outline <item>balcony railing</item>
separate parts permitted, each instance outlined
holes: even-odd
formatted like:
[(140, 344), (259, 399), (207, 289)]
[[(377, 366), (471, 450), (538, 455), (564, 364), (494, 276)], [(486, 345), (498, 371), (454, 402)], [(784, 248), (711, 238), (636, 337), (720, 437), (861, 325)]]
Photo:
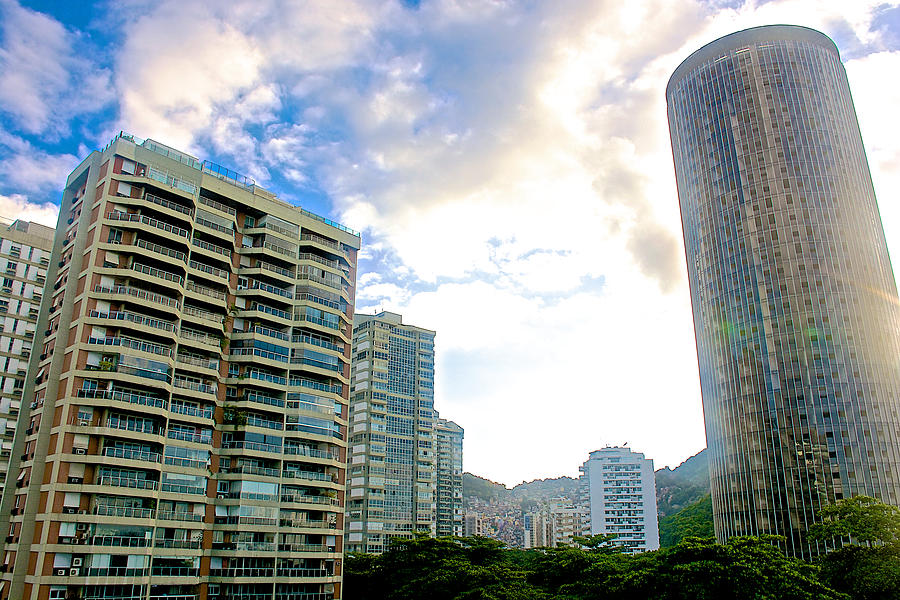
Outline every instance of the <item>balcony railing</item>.
[(93, 536), (87, 539), (87, 545), (104, 546), (137, 547), (145, 547), (149, 546), (149, 539), (144, 537), (128, 536)]
[(290, 385), (293, 386), (305, 387), (335, 394), (341, 394), (342, 389), (342, 385), (331, 385), (304, 378), (292, 377), (290, 380)]
[(106, 421), (105, 426), (110, 428), (141, 433), (157, 435), (161, 433), (160, 429), (154, 422), (150, 421), (123, 420), (115, 416), (109, 416)]
[(131, 296), (178, 309), (180, 308), (180, 301), (163, 295), (128, 286), (117, 286), (107, 287), (109, 286), (96, 285), (93, 290), (98, 293), (115, 294), (123, 294)]
[(232, 208), (219, 202), (207, 197), (200, 195), (198, 199), (200, 203), (235, 217), (236, 211)]
[(189, 231), (186, 229), (169, 224), (154, 218), (143, 215), (118, 211), (112, 211), (106, 215), (108, 220), (131, 222), (136, 222), (148, 225), (180, 237), (189, 237)]
[(189, 267), (211, 275), (218, 278), (227, 279), (230, 277), (230, 273), (226, 270), (204, 264), (197, 261), (190, 260)]
[(125, 448), (113, 447), (104, 447), (101, 455), (108, 457), (158, 463), (161, 461), (161, 456), (159, 453), (141, 450), (137, 450)]
[(251, 378), (279, 385), (287, 385), (287, 378), (282, 376), (275, 375), (256, 370), (247, 371), (246, 375)]
[(282, 450), (279, 445), (248, 441), (236, 440), (222, 442), (222, 449), (241, 449), (280, 454)]
[(171, 332), (175, 332), (175, 324), (171, 322), (155, 319), (134, 313), (122, 311), (115, 311), (103, 312), (94, 310), (89, 313), (90, 317), (95, 318), (127, 321), (136, 324)]
[(177, 511), (159, 510), (157, 513), (157, 518), (161, 520), (168, 520), (192, 522), (202, 522), (204, 519), (204, 515), (200, 514), (190, 513), (182, 511)]
[(226, 296), (224, 292), (188, 281), (186, 289), (193, 292), (220, 300), (224, 300)]
[(220, 346), (221, 342), (221, 338), (193, 330), (182, 328), (180, 335), (180, 337), (200, 342), (209, 345)]
[(340, 262), (335, 260), (330, 260), (311, 253), (299, 253), (299, 260), (309, 260), (329, 267), (335, 269), (340, 269)]
[(283, 341), (287, 341), (290, 339), (290, 335), (286, 333), (269, 328), (260, 326), (255, 326), (247, 330), (240, 330), (236, 329), (232, 332), (237, 334), (248, 333), (254, 333), (269, 337), (272, 337)]
[(79, 389), (77, 393), (78, 397), (85, 398), (97, 398), (122, 401), (145, 406), (150, 406), (160, 408), (166, 408), (167, 400), (161, 398), (119, 390), (109, 390)]
[(309, 241), (314, 242), (327, 247), (340, 251), (341, 249), (340, 244), (337, 242), (312, 233), (304, 233), (299, 237), (303, 241)]
[(217, 392), (217, 387), (216, 385), (193, 381), (186, 379), (176, 377), (173, 382), (174, 387), (184, 389), (195, 391), (202, 393), (215, 395)]
[(192, 216), (193, 212), (192, 208), (179, 204), (152, 194), (146, 193), (143, 199), (147, 201), (186, 215)]
[(219, 359), (212, 359), (204, 357), (198, 357), (182, 354), (178, 354), (176, 357), (176, 363), (186, 364), (207, 369), (217, 370), (219, 366)]
[(343, 353), (344, 349), (344, 343), (334, 343), (307, 335), (300, 334), (302, 335), (296, 335), (292, 337), (292, 343), (304, 343)]
[(256, 348), (231, 348), (229, 351), (232, 356), (255, 356), (266, 359), (285, 363), (289, 363), (289, 357), (284, 354), (280, 354)]
[(339, 331), (342, 329), (339, 321), (337, 322), (328, 321), (319, 317), (310, 316), (302, 312), (299, 312), (293, 316), (295, 321), (314, 323), (313, 324)]
[(138, 263), (133, 263), (131, 268), (134, 271), (175, 283), (180, 286), (183, 286), (184, 282), (184, 277), (170, 272)]
[(278, 309), (262, 304), (253, 301), (249, 307), (243, 310), (253, 310), (268, 314), (283, 319), (290, 320), (291, 316), (290, 312)]
[(197, 432), (187, 432), (179, 430), (172, 430), (170, 429), (167, 434), (167, 438), (202, 444), (207, 444), (211, 442), (212, 436), (211, 431)]
[(190, 306), (185, 306), (182, 313), (196, 317), (200, 319), (221, 324), (225, 317), (224, 315), (204, 310)]
[(192, 241), (192, 245), (224, 256), (230, 258), (232, 253), (230, 249), (195, 238)]
[(281, 474), (279, 469), (261, 467), (250, 465), (240, 465), (240, 466), (223, 469), (222, 472), (227, 473), (248, 474), (272, 477), (280, 477)]
[(197, 407), (176, 403), (172, 403), (170, 410), (173, 413), (209, 419), (212, 419), (214, 415), (214, 409), (211, 407)]
[(293, 478), (314, 481), (336, 482), (337, 478), (335, 475), (326, 473), (295, 470), (284, 470), (282, 473), (282, 477), (287, 478)]
[(101, 475), (98, 480), (98, 484), (101, 485), (137, 489), (156, 490), (158, 486), (157, 481), (143, 479), (137, 479), (105, 475)]
[(258, 290), (274, 294), (285, 298), (292, 299), (294, 296), (292, 292), (275, 286), (256, 281), (252, 281), (246, 289), (253, 290)]
[(93, 510), (93, 514), (101, 516), (109, 516), (135, 518), (148, 519), (154, 518), (154, 510), (150, 508), (146, 508), (104, 505), (96, 505)]
[(204, 227), (229, 235), (233, 233), (232, 229), (213, 222), (198, 216), (195, 219), (195, 223)]
[(336, 498), (332, 498), (325, 496), (312, 496), (304, 494), (281, 494), (281, 502), (290, 503), (297, 503), (318, 504), (332, 506), (340, 506), (340, 501)]
[(172, 258), (181, 262), (187, 262), (187, 254), (184, 252), (176, 250), (154, 243), (139, 239), (133, 244), (137, 247)]
[(313, 449), (303, 446), (284, 445), (284, 454), (336, 460), (338, 460), (338, 455), (330, 452)]
[(112, 346), (118, 346), (131, 349), (163, 356), (172, 357), (173, 351), (170, 347), (159, 344), (137, 340), (125, 337), (114, 337), (96, 338), (92, 337), (88, 339), (88, 344), (94, 344)]
[[(184, 484), (169, 482), (164, 482), (161, 486), (161, 491), (166, 492), (170, 492), (179, 494), (200, 495), (205, 495), (206, 491), (205, 487), (198, 487)], [(183, 547), (190, 548), (199, 547), (200, 541), (195, 542), (191, 541), (192, 544), (196, 542), (197, 546), (165, 546), (168, 547)], [(186, 540), (172, 540), (176, 542), (180, 541), (187, 542)], [(157, 547), (159, 545), (160, 540), (157, 540)]]
[(258, 403), (271, 406), (275, 406), (281, 408), (285, 407), (285, 402), (283, 399), (267, 396), (253, 392), (249, 392), (244, 397), (238, 400)]
[(294, 278), (294, 271), (291, 269), (276, 266), (266, 262), (259, 261), (256, 266), (264, 270), (268, 270), (289, 278)]

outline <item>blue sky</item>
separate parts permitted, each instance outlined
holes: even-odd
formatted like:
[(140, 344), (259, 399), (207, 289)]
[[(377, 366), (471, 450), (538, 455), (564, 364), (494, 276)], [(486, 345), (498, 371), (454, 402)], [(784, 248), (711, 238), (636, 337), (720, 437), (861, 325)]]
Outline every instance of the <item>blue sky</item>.
[(676, 464), (705, 446), (694, 342), (664, 101), (665, 82), (682, 59), (706, 42), (747, 26), (791, 22), (823, 30), (837, 41), (847, 67), (891, 249), (900, 256), (900, 210), (891, 192), (900, 188), (897, 74), (900, 70), (900, 11), (895, 3), (795, 0), (739, 3), (686, 0), (632, 0), (628, 2), (460, 0), (408, 2), (125, 0), (106, 3), (0, 0), (0, 215), (54, 223), (60, 190), (68, 172), (92, 149), (102, 147), (119, 130), (151, 138), (245, 173), (280, 197), (363, 231), (357, 309), (398, 311), (411, 323), (437, 330), (436, 408), (466, 428), (465, 468), (508, 484), (539, 477), (573, 474), (593, 448), (627, 442), (662, 466)]

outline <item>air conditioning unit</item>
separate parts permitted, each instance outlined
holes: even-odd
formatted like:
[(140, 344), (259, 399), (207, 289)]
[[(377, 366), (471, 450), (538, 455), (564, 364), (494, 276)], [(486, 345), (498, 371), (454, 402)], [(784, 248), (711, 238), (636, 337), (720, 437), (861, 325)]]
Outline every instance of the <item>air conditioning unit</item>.
[(72, 484), (82, 484), (85, 478), (81, 477), (69, 476), (67, 480), (67, 483)]
[(79, 419), (77, 423), (80, 426), (91, 426), (91, 420), (89, 419)]
[(60, 569), (56, 569), (54, 573), (58, 576), (65, 576), (66, 574), (66, 569), (64, 568)]
[(63, 509), (63, 513), (66, 514), (76, 514), (78, 508), (74, 507), (64, 506)]
[(86, 455), (87, 453), (87, 449), (85, 448), (73, 448), (73, 454), (78, 455)]
[(227, 494), (225, 493), (218, 493), (217, 496), (218, 499), (223, 499), (227, 498)]
[(82, 566), (83, 558), (79, 557), (76, 557), (72, 559), (72, 561), (71, 565), (74, 567), (80, 567)]
[(80, 569), (78, 568), (70, 568), (69, 571), (69, 576), (79, 576), (80, 574)]
[(88, 514), (88, 511), (83, 509), (77, 511), (77, 514), (82, 514), (84, 515)]
[(77, 523), (76, 526), (76, 530), (79, 531), (87, 531), (89, 528), (89, 523)]
[(58, 543), (61, 544), (75, 544), (76, 542), (75, 537), (63, 536), (58, 538)]

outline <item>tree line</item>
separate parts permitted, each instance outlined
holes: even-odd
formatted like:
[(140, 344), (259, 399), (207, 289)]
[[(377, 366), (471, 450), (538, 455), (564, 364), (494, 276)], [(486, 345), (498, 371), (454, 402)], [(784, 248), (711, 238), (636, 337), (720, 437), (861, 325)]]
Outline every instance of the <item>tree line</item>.
[(350, 554), (345, 561), (343, 596), (346, 600), (699, 600), (900, 600), (900, 509), (863, 496), (839, 501), (820, 512), (821, 521), (807, 532), (810, 540), (838, 547), (814, 563), (788, 557), (778, 547), (778, 536), (732, 538), (722, 545), (710, 538), (686, 537), (670, 548), (634, 555), (622, 553), (609, 535), (577, 538), (578, 546), (521, 550), (505, 548), (502, 543), (486, 538), (431, 538), (423, 534), (410, 539), (396, 540), (384, 555)]

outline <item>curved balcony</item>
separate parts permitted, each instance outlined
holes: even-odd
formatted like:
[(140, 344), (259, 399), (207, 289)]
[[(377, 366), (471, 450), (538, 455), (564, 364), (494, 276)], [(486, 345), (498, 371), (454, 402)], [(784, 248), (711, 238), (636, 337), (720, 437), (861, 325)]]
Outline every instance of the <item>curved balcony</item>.
[(176, 312), (180, 310), (181, 304), (179, 300), (170, 297), (131, 286), (123, 285), (107, 286), (99, 285), (95, 285), (93, 291), (97, 294), (105, 298), (112, 300), (119, 300), (125, 298), (134, 298), (143, 302), (147, 302), (155, 305), (155, 308)]
[(194, 260), (190, 260), (188, 264), (192, 280), (203, 279), (211, 281), (215, 283), (227, 285), (231, 276), (231, 271), (229, 270), (216, 267)]
[(203, 218), (198, 215), (195, 218), (195, 226), (208, 233), (214, 234), (217, 238), (226, 240), (233, 245), (234, 241), (234, 229), (226, 227)]
[[(156, 335), (163, 335), (174, 338), (176, 334), (176, 326), (173, 322), (144, 316), (139, 314), (126, 311), (103, 311), (91, 310), (88, 315), (90, 318), (100, 320), (102, 325), (112, 325), (118, 327), (127, 327)], [(109, 323), (113, 321), (116, 323)]]
[(135, 262), (130, 267), (132, 277), (136, 276), (151, 285), (162, 285), (174, 290), (176, 292), (182, 292), (185, 280), (183, 276), (171, 272)]
[(222, 342), (223, 338), (207, 334), (207, 333), (182, 327), (180, 334), (178, 338), (180, 348), (186, 345), (196, 347), (208, 351), (212, 351), (220, 354), (222, 350)]
[(186, 263), (188, 259), (186, 252), (172, 249), (171, 248), (142, 239), (136, 239), (132, 245), (122, 245), (116, 246), (116, 251), (130, 251), (134, 253), (153, 258), (166, 257), (161, 260), (171, 259), (182, 263)]
[(106, 219), (110, 225), (119, 227), (124, 226), (163, 236), (174, 241), (186, 244), (190, 234), (187, 229), (170, 224), (155, 218), (139, 214), (116, 211), (112, 211), (106, 214)]
[(206, 310), (192, 306), (184, 306), (182, 313), (182, 320), (187, 319), (202, 326), (211, 327), (224, 334), (224, 322), (227, 315)]
[[(155, 408), (165, 410), (168, 406), (168, 400), (146, 394), (125, 390), (111, 390), (79, 389), (77, 392), (77, 397), (82, 398), (88, 398), (96, 400), (106, 400), (131, 404), (144, 407)], [(106, 404), (110, 406), (115, 406), (112, 404)]]
[(218, 245), (201, 239), (193, 238), (191, 242), (192, 246), (192, 257), (195, 253), (198, 255), (225, 263), (230, 267), (232, 266), (232, 250), (227, 247)]

